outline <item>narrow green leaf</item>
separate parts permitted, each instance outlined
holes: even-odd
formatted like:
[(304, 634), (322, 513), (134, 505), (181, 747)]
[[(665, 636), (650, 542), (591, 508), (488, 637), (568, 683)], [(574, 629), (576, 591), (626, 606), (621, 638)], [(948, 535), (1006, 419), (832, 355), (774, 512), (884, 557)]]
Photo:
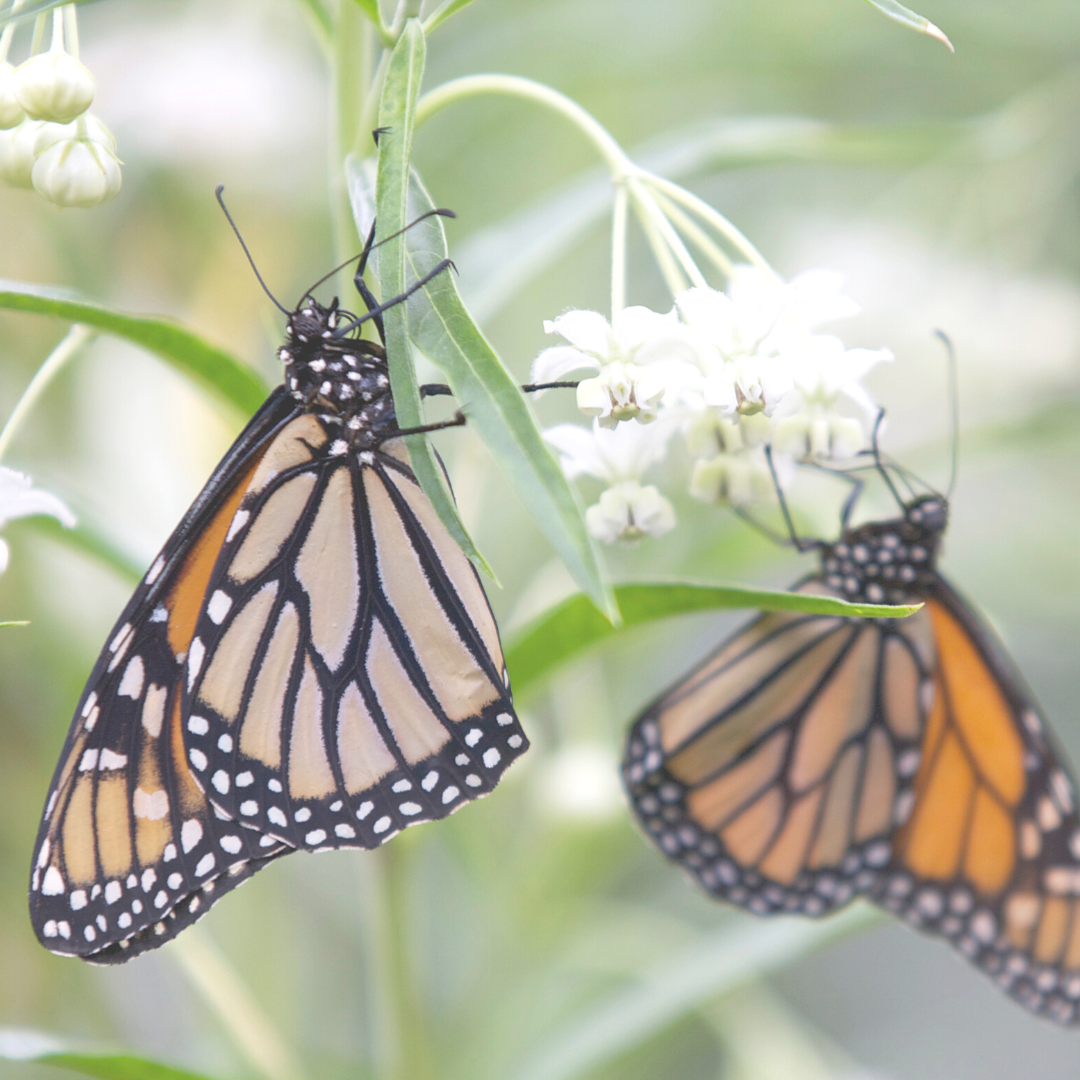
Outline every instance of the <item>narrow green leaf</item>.
[(424, 32), (429, 34), (443, 22), (473, 1), (471, 0), (447, 0), (424, 21)]
[(31, 624), (28, 620), (14, 620), (8, 621), (0, 622), (0, 628), (6, 627), (23, 626), (27, 626)]
[(58, 1053), (45, 1055), (37, 1059), (38, 1062), (104, 1080), (209, 1080), (204, 1075), (182, 1070), (133, 1055), (115, 1054)]
[(0, 1059), (49, 1065), (103, 1080), (209, 1080), (203, 1075), (166, 1065), (128, 1053), (75, 1051), (63, 1049), (59, 1040), (36, 1032), (15, 1030), (0, 1030)]
[(941, 29), (924, 17), (917, 14), (894, 0), (867, 0), (889, 18), (918, 32), (935, 38), (944, 44), (952, 52), (956, 51), (949, 39)]
[[(385, 129), (379, 141), (376, 192), (376, 207), (379, 236), (389, 236), (405, 228), (407, 213), (412, 131), (427, 47), (419, 21), (410, 18), (391, 56), (385, 77), (379, 112), (379, 127)], [(392, 394), (398, 423), (406, 429), (424, 425), (420, 394), (412, 362), (407, 306), (399, 303), (383, 313)], [(412, 469), (445, 526), (470, 559), (491, 576), (491, 570), (475, 546), (460, 517), (440, 463), (426, 435), (422, 434), (406, 437)], [(381, 245), (377, 266), (383, 299), (398, 296), (406, 290), (404, 237), (396, 237)]]
[(252, 414), (267, 397), (267, 387), (255, 372), (242, 361), (167, 317), (128, 314), (111, 309), (74, 291), (42, 285), (0, 279), (0, 309), (51, 315), (88, 325), (123, 338), (155, 354), (186, 375), (212, 390), (246, 415)]
[(381, 28), (383, 25), (378, 0), (354, 0), (376, 27)]
[[(795, 611), (811, 614), (887, 618), (908, 616), (921, 608), (921, 604), (895, 606), (854, 603), (826, 596), (795, 592), (711, 586), (682, 582), (678, 583), (646, 583), (617, 586), (614, 590), (625, 628), (680, 614), (712, 609), (731, 608)], [(514, 692), (519, 694), (555, 667), (585, 649), (617, 632), (582, 594), (577, 594), (550, 609), (515, 636), (505, 652)]]
[(641, 984), (617, 991), (591, 1009), (576, 1009), (574, 1020), (526, 1056), (519, 1066), (506, 1072), (516, 1080), (569, 1080), (590, 1074), (648, 1040), (713, 999), (781, 969), (813, 951), (874, 924), (885, 916), (862, 904), (820, 922), (803, 919), (752, 920), (749, 916), (733, 916), (721, 929), (698, 940), (684, 954), (645, 977)]
[[(601, 559), (584, 524), (583, 509), (576, 489), (568, 482), (540, 433), (533, 415), (518, 386), (471, 317), (460, 298), (453, 277), (443, 273), (408, 301), (410, 334), (415, 345), (442, 371), (468, 418), (582, 588), (607, 615), (618, 617)], [(407, 282), (415, 281), (448, 255), (441, 218), (434, 217), (413, 226), (406, 237)], [(351, 157), (347, 163), (350, 196), (360, 232), (370, 227), (372, 199), (370, 171), (363, 162)], [(410, 181), (407, 221), (414, 221), (433, 207), (432, 200), (414, 172)]]

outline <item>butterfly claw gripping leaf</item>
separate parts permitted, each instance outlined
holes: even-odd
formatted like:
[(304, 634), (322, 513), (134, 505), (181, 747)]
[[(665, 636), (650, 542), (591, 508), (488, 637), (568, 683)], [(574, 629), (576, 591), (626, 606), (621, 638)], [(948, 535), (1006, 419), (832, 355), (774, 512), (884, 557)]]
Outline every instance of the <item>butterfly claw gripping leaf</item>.
[(493, 789), (506, 767), (529, 746), (513, 709), (498, 633), (477, 575), (442, 525), (411, 473), (395, 421), (383, 347), (337, 330), (355, 317), (307, 299), (290, 317), (285, 348), (286, 385), (274, 391), (226, 456), (138, 587), (90, 676), (54, 776), (35, 850), (29, 903), (38, 938), (53, 951), (104, 963), (123, 961), (170, 939), (268, 861), (295, 849), (374, 848), (409, 824), (440, 818)]
[(799, 588), (873, 602), (924, 601), (924, 609), (904, 620), (861, 620), (790, 613), (767, 613), (736, 634), (645, 711), (631, 730), (623, 772), (637, 815), (649, 835), (713, 894), (762, 915), (789, 911), (818, 917), (864, 894), (922, 931), (943, 938), (1028, 1008), (1066, 1024), (1080, 1021), (1080, 829), (1073, 784), (1047, 736), (1030, 693), (994, 636), (934, 568), (948, 509), (942, 499), (929, 496), (907, 505), (903, 518), (850, 529), (836, 545), (821, 544), (822, 569)]

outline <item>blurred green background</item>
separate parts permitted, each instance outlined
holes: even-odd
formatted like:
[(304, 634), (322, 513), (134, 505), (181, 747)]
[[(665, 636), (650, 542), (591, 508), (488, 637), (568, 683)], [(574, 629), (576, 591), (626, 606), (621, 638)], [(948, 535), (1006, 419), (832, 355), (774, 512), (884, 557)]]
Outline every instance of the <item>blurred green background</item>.
[[(947, 377), (935, 327), (950, 333), (959, 357), (963, 425), (960, 471), (943, 568), (998, 626), (1074, 760), (1080, 760), (1076, 651), (1080, 645), (1080, 7), (1066, 0), (935, 0), (919, 9), (950, 34), (957, 54), (903, 29), (856, 0), (479, 0), (431, 38), (426, 85), (482, 70), (530, 75), (580, 100), (637, 157), (695, 189), (732, 219), (785, 275), (816, 265), (841, 270), (864, 313), (842, 330), (849, 345), (893, 348), (898, 359), (871, 374), (870, 388), (891, 413), (886, 448), (941, 486), (949, 471)], [(944, 948), (885, 920), (726, 995), (672, 1010), (670, 1023), (590, 1070), (560, 1074), (545, 1053), (612, 996), (653, 985), (664, 966), (703, 953), (716, 934), (755, 935), (762, 924), (707, 901), (636, 834), (624, 809), (615, 770), (628, 720), (738, 618), (701, 615), (630, 633), (567, 668), (520, 706), (534, 749), (489, 799), (372, 854), (297, 855), (269, 867), (191, 932), (217, 943), (311, 1078), (372, 1076), (394, 1040), (385, 963), (387, 912), (407, 931), (414, 1014), (431, 1040), (439, 1078), (551, 1077), (936, 1078), (1075, 1077), (1080, 1037), (1029, 1016)], [(75, 287), (125, 310), (173, 314), (273, 377), (280, 319), (258, 289), (212, 199), (219, 181), (266, 279), (287, 305), (333, 263), (327, 192), (328, 77), (302, 5), (281, 0), (110, 2), (80, 8), (83, 58), (99, 82), (94, 109), (116, 133), (125, 169), (122, 195), (99, 211), (58, 211), (32, 193), (0, 188), (0, 277)], [(165, 949), (113, 970), (52, 957), (35, 942), (26, 913), (27, 868), (44, 794), (81, 685), (132, 584), (18, 521), (5, 530), (13, 561), (0, 582), (0, 618), (32, 620), (0, 638), (0, 1024), (132, 1049), (224, 1077), (254, 1074), (224, 1027)], [(447, 228), (462, 292), (505, 360), (522, 380), (545, 339), (541, 323), (569, 306), (605, 309), (610, 287), (605, 181), (584, 141), (560, 120), (518, 100), (456, 104), (418, 132), (415, 159), (436, 201), (459, 214)], [(27, 471), (146, 566), (242, 423), (149, 356), (103, 338), (55, 384), (4, 463)], [(540, 534), (471, 433), (438, 436), (466, 521), (505, 587), (488, 589), (504, 633), (570, 588)], [(686, 468), (675, 454), (668, 475), (681, 526), (662, 540), (608, 552), (615, 580), (654, 575), (781, 587), (804, 570), (799, 560), (764, 543), (725, 513), (678, 496)], [(66, 326), (39, 316), (0, 314), (0, 414), (5, 415)], [(631, 235), (630, 303), (670, 304), (638, 235)], [(537, 405), (545, 425), (573, 415), (551, 395)], [(48, 1068), (0, 1063), (0, 1078), (54, 1075)], [(803, 510), (825, 531), (836, 523), (808, 503)]]

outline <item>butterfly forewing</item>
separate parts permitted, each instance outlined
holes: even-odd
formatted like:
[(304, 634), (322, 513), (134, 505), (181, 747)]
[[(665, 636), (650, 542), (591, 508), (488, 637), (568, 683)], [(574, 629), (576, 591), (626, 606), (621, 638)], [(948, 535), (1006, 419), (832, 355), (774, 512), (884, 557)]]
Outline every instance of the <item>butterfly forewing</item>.
[(281, 415), (280, 397), (271, 399), (234, 446), (191, 511), (151, 567), (118, 622), (81, 699), (51, 787), (35, 851), (31, 883), (31, 918), (40, 940), (56, 952), (123, 960), (174, 935), (247, 874), (246, 866), (288, 850), (279, 840), (238, 829), (234, 823), (219, 820), (189, 769), (183, 737), (179, 677), (220, 539), (233, 515), (240, 492), (237, 478), (249, 473)]
[(317, 418), (306, 414), (283, 428), (265, 456), (275, 467), (257, 471), (241, 501), (206, 593), (185, 678), (185, 737), (191, 762), (210, 799), (223, 814), (291, 844), (312, 849), (377, 846), (409, 824), (435, 819), (492, 790), (506, 767), (528, 747), (513, 711), (497, 630), (475, 572), (441, 524), (410, 472), (399, 440), (360, 455), (344, 453)]
[[(918, 688), (926, 680), (925, 629), (917, 620), (904, 626), (789, 613), (764, 614), (705, 659), (685, 681), (649, 708), (632, 729), (624, 771), (638, 817), (668, 855), (683, 864), (714, 894), (761, 914), (786, 910), (819, 916), (871, 888), (891, 854), (890, 837), (896, 817), (908, 804), (924, 717)], [(886, 656), (897, 666), (885, 675)], [(816, 582), (805, 588), (823, 592)]]

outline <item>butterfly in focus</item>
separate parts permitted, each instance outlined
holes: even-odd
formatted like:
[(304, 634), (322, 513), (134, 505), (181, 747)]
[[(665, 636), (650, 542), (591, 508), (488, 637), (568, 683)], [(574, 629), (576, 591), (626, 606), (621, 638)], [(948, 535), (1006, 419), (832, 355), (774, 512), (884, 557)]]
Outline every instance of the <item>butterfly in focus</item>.
[(949, 511), (946, 498), (929, 494), (904, 502), (900, 517), (844, 529), (838, 542), (800, 541), (818, 552), (821, 567), (795, 587), (797, 591), (877, 604), (923, 602), (921, 610), (905, 619), (863, 619), (784, 612), (765, 613), (736, 633), (645, 710), (630, 732), (622, 771), (638, 820), (666, 855), (687, 869), (711, 894), (761, 915), (792, 913), (821, 917), (864, 895), (927, 934), (943, 938), (1027, 1008), (1065, 1024), (1080, 1021), (1080, 831), (1074, 786), (1029, 690), (992, 630), (935, 568)]
[[(515, 715), (497, 628), (476, 571), (447, 531), (413, 475), (395, 415), (384, 343), (360, 337), (360, 324), (370, 319), (384, 338), (380, 312), (405, 296), (379, 306), (362, 279), (374, 226), (354, 279), (368, 310), (362, 317), (317, 302), (309, 292), (288, 316), (282, 359), (286, 377), (247, 425), (150, 567), (113, 629), (83, 692), (51, 785), (34, 852), (30, 897), (32, 926), (47, 949), (99, 963), (119, 963), (173, 938), (223, 895), (272, 860), (298, 849), (376, 848), (408, 825), (443, 817), (494, 788), (506, 767), (529, 746)], [(445, 260), (410, 292), (449, 264)]]

